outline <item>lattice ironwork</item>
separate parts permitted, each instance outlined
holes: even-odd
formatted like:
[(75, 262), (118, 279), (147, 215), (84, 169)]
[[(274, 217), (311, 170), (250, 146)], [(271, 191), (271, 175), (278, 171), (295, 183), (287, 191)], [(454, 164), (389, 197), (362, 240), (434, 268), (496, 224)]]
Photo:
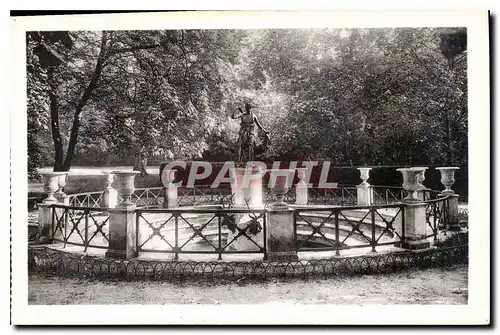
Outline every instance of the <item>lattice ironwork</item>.
[[(402, 217), (403, 215), (403, 206), (399, 204), (379, 207), (372, 206), (366, 207), (335, 207), (316, 209), (311, 208), (307, 209), (297, 209), (295, 212), (295, 236), (305, 236), (305, 240), (300, 240), (296, 237), (298, 251), (335, 250), (338, 256), (341, 250), (354, 248), (371, 247), (372, 251), (376, 251), (376, 246), (388, 245), (395, 244), (402, 241), (404, 237), (402, 233), (404, 229)], [(306, 244), (314, 239), (315, 242), (322, 242), (326, 247), (307, 247)], [(307, 215), (318, 218), (321, 218), (320, 222), (313, 222)], [(399, 231), (396, 226), (397, 221), (401, 222), (401, 227)], [(303, 233), (305, 227), (308, 231), (307, 235)], [(383, 209), (392, 213), (382, 213)], [(384, 236), (386, 241), (381, 241)], [(319, 240), (314, 238), (319, 237)]]
[[(51, 237), (53, 241), (62, 242), (64, 248), (68, 245), (80, 246), (84, 247), (84, 253), (89, 247), (102, 248), (108, 248), (109, 242), (109, 238), (106, 229), (109, 221), (109, 217), (103, 208), (82, 208), (71, 206), (55, 205), (52, 209), (52, 222)], [(100, 242), (94, 241), (97, 236), (102, 237)]]
[(398, 203), (402, 201), (408, 194), (406, 190), (401, 187), (385, 186), (376, 186), (372, 185), (371, 188), (373, 196), (373, 205), (386, 205), (394, 203)]
[[(261, 253), (266, 256), (265, 238), (261, 244), (256, 239), (256, 234), (260, 233), (265, 234), (266, 216), (264, 210), (214, 209), (195, 209), (191, 210), (167, 209), (160, 210), (137, 210), (137, 249), (141, 252), (161, 252), (174, 254), (174, 258), (178, 259), (179, 254), (187, 253), (192, 254), (218, 254), (218, 258), (222, 260), (222, 253)], [(229, 247), (241, 238), (249, 241), (257, 248), (254, 250), (231, 250)], [(152, 245), (152, 239), (157, 236), (162, 243)], [(243, 222), (242, 217), (248, 216), (249, 220)], [(235, 222), (238, 216), (240, 222)], [(203, 241), (203, 247), (198, 246)], [(148, 237), (142, 239), (143, 235)], [(156, 221), (152, 220), (156, 217)]]
[(428, 235), (428, 237), (433, 236), (434, 240), (436, 241), (440, 229), (446, 233), (447, 224), (448, 202), (447, 198), (438, 199), (426, 201), (426, 222), (432, 233)]
[(68, 195), (69, 204), (70, 206), (79, 207), (101, 207), (102, 197), (103, 192), (90, 192), (86, 193), (82, 193), (78, 194)]
[[(136, 189), (132, 195), (131, 199), (137, 207), (143, 207), (148, 208), (153, 207), (157, 207), (162, 205), (164, 200), (164, 188), (142, 188), (140, 189)], [(122, 200), (119, 196), (118, 201)]]

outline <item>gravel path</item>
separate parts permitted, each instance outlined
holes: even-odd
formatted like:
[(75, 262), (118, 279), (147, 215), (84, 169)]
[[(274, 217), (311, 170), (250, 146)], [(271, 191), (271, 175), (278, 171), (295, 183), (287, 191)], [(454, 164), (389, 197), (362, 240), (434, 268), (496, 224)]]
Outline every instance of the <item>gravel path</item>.
[(211, 281), (167, 282), (143, 281), (103, 281), (33, 275), (29, 276), (29, 304), (257, 304), (278, 302), (306, 304), (467, 304), (468, 290), (468, 266), (457, 266), (449, 269), (438, 269), (417, 270), (385, 275), (372, 275), (303, 280), (297, 279), (274, 279), (256, 282), (245, 279), (220, 281), (216, 283)]

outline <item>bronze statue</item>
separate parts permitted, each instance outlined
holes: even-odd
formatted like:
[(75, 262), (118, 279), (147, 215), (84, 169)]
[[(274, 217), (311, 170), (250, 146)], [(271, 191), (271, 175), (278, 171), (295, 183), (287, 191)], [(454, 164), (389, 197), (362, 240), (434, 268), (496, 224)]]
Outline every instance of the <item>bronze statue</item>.
[(263, 145), (259, 147), (260, 151), (266, 151), (269, 140), (269, 133), (261, 125), (257, 117), (252, 111), (252, 106), (247, 102), (245, 104), (244, 111), (238, 107), (232, 114), (233, 119), (241, 118), (241, 124), (239, 132), (238, 145), (238, 163), (244, 163), (253, 160), (255, 152), (256, 145), (254, 128), (255, 124), (263, 135)]

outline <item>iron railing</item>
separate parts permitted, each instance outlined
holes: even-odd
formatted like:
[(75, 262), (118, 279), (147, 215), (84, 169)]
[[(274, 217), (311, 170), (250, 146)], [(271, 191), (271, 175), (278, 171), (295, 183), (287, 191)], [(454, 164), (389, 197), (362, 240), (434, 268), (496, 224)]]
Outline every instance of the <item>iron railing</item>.
[[(177, 188), (178, 195), (177, 200), (179, 206), (187, 206), (213, 204), (231, 204), (233, 199), (230, 187), (218, 188), (211, 188), (210, 185), (198, 185), (193, 187), (181, 187)], [(356, 186), (348, 185), (340, 185), (336, 188), (308, 188), (308, 204), (336, 205), (343, 206), (356, 205), (357, 201), (357, 191)], [(165, 200), (165, 189), (162, 187), (154, 187), (150, 188), (137, 188), (132, 195), (132, 200), (137, 207), (154, 208), (161, 207)], [(401, 187), (389, 186), (375, 186), (370, 186), (373, 191), (373, 205), (386, 205), (400, 202), (408, 193)], [(89, 207), (101, 207), (103, 192), (90, 192), (68, 195), (70, 206)], [(263, 189), (263, 199), (264, 203), (270, 203), (276, 200), (272, 190), (264, 186)], [(284, 201), (291, 204), (295, 203), (296, 199), (296, 189), (292, 186), (285, 195)], [(424, 201), (432, 199), (431, 195), (437, 192), (428, 190), (424, 192)], [(117, 197), (118, 202), (122, 200)]]
[(103, 193), (104, 192), (101, 191), (97, 192), (88, 192), (68, 195), (68, 199), (69, 203), (70, 206), (81, 207), (101, 207), (102, 201), (102, 197)]
[(351, 275), (370, 274), (384, 274), (413, 269), (423, 269), (431, 267), (445, 267), (468, 263), (468, 243), (440, 247), (418, 251), (407, 251), (391, 253), (376, 253), (351, 257), (323, 258), (307, 260), (274, 262), (256, 261), (221, 262), (211, 261), (167, 261), (123, 260), (76, 255), (43, 247), (32, 247), (28, 249), (28, 272), (54, 275), (94, 277), (99, 278), (142, 280), (146, 279), (167, 281), (171, 280), (200, 279), (215, 279), (220, 280), (225, 278), (233, 280), (240, 278), (266, 279), (274, 277), (289, 277), (304, 278), (320, 276), (330, 277)]
[[(336, 255), (340, 255), (340, 250), (370, 247), (374, 253), (377, 246), (392, 245), (399, 243), (405, 238), (404, 233), (405, 229), (403, 204), (396, 205), (352, 207), (306, 208), (296, 209), (295, 214), (295, 238), (297, 251), (335, 251)], [(306, 247), (309, 241), (323, 244), (323, 247)], [(305, 236), (305, 240), (298, 239), (300, 235)]]
[[(243, 209), (137, 209), (136, 214), (137, 248), (138, 252), (147, 252), (170, 253), (174, 255), (174, 259), (178, 259), (179, 254), (217, 254), (220, 261), (222, 254), (251, 253), (261, 253), (267, 259), (265, 234), (266, 230), (266, 210)], [(242, 241), (247, 242), (250, 247), (245, 250), (232, 250), (231, 246)], [(239, 219), (246, 216), (247, 220), (243, 225)], [(156, 236), (156, 243), (152, 242)]]
[(109, 209), (94, 207), (95, 208), (72, 206), (56, 205), (52, 205), (52, 217), (51, 240), (55, 242), (62, 242), (64, 247), (68, 245), (83, 246), (85, 253), (89, 247), (107, 249), (109, 245), (109, 228), (109, 215), (105, 212)]
[[(266, 209), (245, 209), (225, 208), (224, 202), (229, 194), (220, 194), (218, 189), (207, 189), (202, 192), (193, 188), (194, 201), (214, 202), (217, 207), (195, 208), (154, 209), (155, 204), (163, 200), (162, 188), (154, 189), (137, 189), (133, 198), (138, 206), (136, 213), (137, 251), (142, 252), (172, 253), (176, 260), (180, 254), (216, 254), (220, 260), (223, 254), (250, 253), (259, 253), (267, 257), (265, 234), (266, 230)], [(335, 251), (338, 256), (341, 250), (357, 248), (370, 248), (374, 252), (378, 246), (396, 245), (405, 239), (405, 221), (404, 204), (397, 203), (388, 205), (337, 207), (333, 206), (323, 207), (294, 207), (294, 223), (296, 251)], [(109, 209), (97, 206), (102, 194), (90, 192), (71, 197), (70, 203), (85, 203), (89, 206), (61, 205), (51, 205), (52, 213), (51, 240), (65, 244), (83, 246), (86, 252), (89, 247), (109, 248)], [(426, 236), (436, 239), (441, 229), (445, 232), (448, 219), (448, 197), (442, 196), (436, 191), (428, 191), (424, 198), (427, 227), (431, 230)], [(349, 197), (347, 188), (340, 188), (333, 193), (325, 193), (321, 196), (344, 201)], [(247, 243), (245, 247), (232, 248), (239, 243)]]

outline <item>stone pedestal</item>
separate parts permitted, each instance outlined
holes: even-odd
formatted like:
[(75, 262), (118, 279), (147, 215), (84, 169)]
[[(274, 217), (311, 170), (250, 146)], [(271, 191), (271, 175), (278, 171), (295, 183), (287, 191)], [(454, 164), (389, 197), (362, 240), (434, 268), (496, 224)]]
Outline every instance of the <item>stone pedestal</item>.
[(357, 188), (357, 205), (360, 206), (371, 206), (373, 202), (373, 190), (369, 184), (368, 183), (365, 185), (361, 184), (356, 186)]
[(294, 226), (294, 211), (290, 209), (280, 209), (278, 210), (270, 210), (267, 214), (266, 239), (267, 253), (269, 261), (293, 261), (298, 260), (296, 249), (295, 233)]
[(52, 201), (48, 200), (38, 205), (38, 229), (37, 242), (41, 244), (47, 244), (52, 242), (52, 228), (53, 210), (51, 206), (53, 204), (57, 204), (57, 201)]
[(137, 256), (136, 241), (137, 236), (136, 233), (136, 220), (135, 205), (129, 205), (109, 210), (109, 247), (105, 254), (105, 257), (123, 259), (129, 259)]
[(178, 192), (177, 187), (174, 183), (170, 182), (170, 184), (169, 182), (165, 188), (164, 186), (164, 197), (163, 208), (173, 208), (178, 207)]
[(259, 208), (263, 207), (263, 195), (262, 176), (262, 172), (260, 168), (256, 166), (252, 166), (254, 167), (230, 169), (231, 189), (233, 197), (234, 206), (247, 208), (247, 206), (251, 208)]
[[(459, 195), (455, 194), (440, 194), (437, 196), (441, 197), (448, 196), (448, 210), (446, 214), (447, 216), (447, 229), (450, 230), (456, 230), (456, 231), (461, 229), (459, 222), (458, 203), (458, 201)], [(444, 216), (443, 210), (441, 212)]]
[(427, 233), (426, 210), (427, 204), (423, 203), (407, 202), (404, 208), (404, 218), (405, 222), (404, 229), (404, 239), (400, 245), (400, 247), (413, 250), (429, 248), (431, 243), (426, 238)]
[(178, 206), (178, 193), (177, 186), (174, 182), (176, 173), (176, 170), (170, 169), (163, 169), (161, 176), (161, 181), (164, 187), (164, 197), (163, 208), (174, 208)]
[[(256, 166), (251, 167), (230, 169), (231, 189), (234, 204), (233, 209), (263, 209), (262, 170)], [(231, 244), (230, 248), (240, 251), (250, 251), (259, 250), (258, 247), (244, 236), (240, 236)], [(251, 216), (259, 216), (259, 213), (233, 213), (234, 222), (241, 230), (245, 229), (252, 220)], [(262, 231), (252, 236), (248, 230), (245, 232), (258, 244), (262, 246), (264, 237)], [(238, 230), (234, 233), (228, 232), (228, 241), (232, 240), (238, 233)], [(263, 226), (263, 218), (257, 221)]]

